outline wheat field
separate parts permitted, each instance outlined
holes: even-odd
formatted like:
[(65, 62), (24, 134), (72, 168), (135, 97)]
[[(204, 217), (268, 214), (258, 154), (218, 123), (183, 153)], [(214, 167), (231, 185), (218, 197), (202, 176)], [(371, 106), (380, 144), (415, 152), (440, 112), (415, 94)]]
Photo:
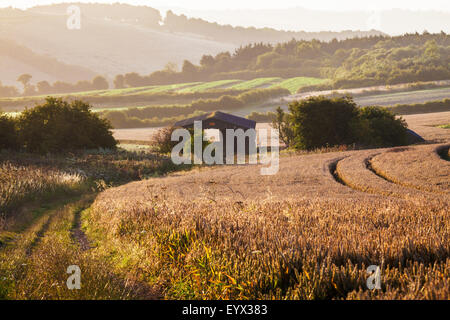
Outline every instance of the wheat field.
[[(133, 183), (107, 190), (98, 196), (89, 213), (90, 236), (97, 239), (97, 250), (120, 261), (118, 268), (125, 273), (138, 270), (141, 278), (159, 290), (163, 297), (181, 299), (448, 299), (450, 291), (450, 223), (448, 186), (450, 163), (439, 157), (437, 151), (449, 145), (439, 144), (402, 148), (336, 152), (282, 157), (278, 174), (274, 176), (260, 176), (258, 166), (224, 166), (216, 168), (201, 168), (194, 172), (173, 174), (169, 177)], [(381, 266), (382, 289), (371, 291), (366, 286), (368, 265)], [(419, 178), (406, 179), (420, 170)], [(412, 165), (419, 160), (420, 166)]]

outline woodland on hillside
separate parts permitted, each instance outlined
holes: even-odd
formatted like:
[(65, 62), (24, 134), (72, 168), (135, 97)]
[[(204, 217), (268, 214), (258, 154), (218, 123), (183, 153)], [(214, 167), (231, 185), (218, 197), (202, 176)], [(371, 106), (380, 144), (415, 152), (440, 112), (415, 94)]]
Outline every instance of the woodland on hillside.
[(283, 77), (305, 76), (327, 78), (333, 81), (327, 86), (334, 89), (386, 84), (394, 84), (418, 81), (443, 80), (450, 78), (450, 36), (444, 33), (434, 34), (425, 32), (421, 34), (410, 34), (394, 37), (377, 36), (351, 39), (339, 41), (335, 39), (330, 42), (294, 40), (274, 45), (262, 43), (256, 43), (239, 47), (234, 53), (224, 52), (215, 55), (204, 55), (201, 60), (200, 65), (196, 65), (185, 59), (181, 71), (177, 72), (175, 68), (169, 65), (164, 69), (146, 76), (135, 73), (130, 73), (116, 76), (115, 82), (117, 87), (131, 87), (192, 81), (203, 81), (223, 79), (249, 79), (274, 76)]

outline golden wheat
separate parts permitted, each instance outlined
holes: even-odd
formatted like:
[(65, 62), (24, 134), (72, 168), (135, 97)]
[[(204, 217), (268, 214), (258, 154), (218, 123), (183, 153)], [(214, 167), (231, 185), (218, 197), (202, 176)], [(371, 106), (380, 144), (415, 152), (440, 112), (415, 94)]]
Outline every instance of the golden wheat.
[[(127, 264), (118, 264), (122, 271), (139, 270), (142, 277), (151, 283), (163, 287), (166, 298), (225, 299), (356, 299), (360, 298), (383, 299), (448, 299), (450, 295), (450, 246), (449, 242), (450, 230), (449, 198), (445, 195), (436, 199), (424, 197), (420, 194), (384, 180), (363, 166), (363, 160), (372, 153), (364, 151), (286, 157), (281, 159), (280, 170), (277, 175), (269, 177), (259, 175), (259, 166), (240, 166), (209, 169), (131, 184), (107, 190), (98, 197), (86, 222), (92, 226), (90, 237), (96, 237), (99, 247)], [(338, 183), (332, 176), (333, 165), (347, 157), (357, 159), (355, 172), (368, 171), (359, 178), (374, 192), (369, 194)], [(367, 265), (380, 265), (382, 272), (382, 290), (369, 291), (365, 285)], [(390, 193), (409, 197), (386, 197), (382, 191), (390, 188)], [(421, 147), (413, 147), (417, 154), (423, 152)], [(362, 186), (354, 174), (352, 178)]]

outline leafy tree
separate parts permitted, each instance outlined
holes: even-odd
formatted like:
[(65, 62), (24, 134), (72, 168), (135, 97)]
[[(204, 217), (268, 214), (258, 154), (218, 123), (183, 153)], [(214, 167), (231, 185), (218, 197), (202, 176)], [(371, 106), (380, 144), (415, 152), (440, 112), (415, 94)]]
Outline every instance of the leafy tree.
[(291, 122), (289, 118), (290, 116), (284, 112), (284, 110), (280, 107), (278, 107), (275, 112), (274, 119), (272, 123), (273, 128), (279, 131), (279, 137), (284, 144), (288, 147), (290, 147), (294, 139), (294, 134), (293, 129), (291, 126)]
[(163, 71), (164, 71), (172, 73), (176, 73), (178, 71), (178, 67), (176, 63), (172, 62), (168, 62), (165, 66)]
[(139, 74), (135, 72), (131, 72), (124, 75), (124, 84), (130, 87), (136, 87), (146, 85), (144, 84), (143, 83), (143, 79)]
[(101, 119), (94, 113), (90, 109), (91, 105), (77, 100), (69, 103), (60, 99), (48, 97), (46, 103), (24, 111), (18, 119), (19, 140), (28, 151), (44, 153), (49, 152), (56, 152), (81, 149), (101, 148), (115, 148), (116, 142), (111, 133), (111, 125), (107, 120)]
[(368, 146), (379, 147), (383, 147), (403, 145), (407, 144), (407, 125), (403, 118), (399, 118), (397, 119), (394, 113), (385, 108), (376, 107), (370, 106), (372, 107), (364, 107), (359, 109), (359, 114), (358, 116), (359, 120), (356, 125), (355, 131), (358, 138), (358, 142)]
[(94, 78), (92, 82), (92, 86), (94, 90), (105, 90), (109, 88), (109, 86), (108, 82), (104, 77), (99, 75)]
[(23, 87), (24, 95), (26, 95), (26, 92), (29, 85), (30, 79), (31, 81), (32, 77), (30, 74), (23, 74), (19, 76), (17, 80), (18, 82), (22, 83)]
[(166, 127), (159, 129), (156, 133), (152, 135), (151, 140), (151, 144), (155, 149), (155, 151), (161, 154), (166, 154), (171, 152), (173, 148), (178, 142), (174, 141), (171, 141), (171, 136), (173, 132), (176, 128), (171, 126), (170, 127)]
[(17, 80), (18, 82), (22, 83), (22, 84), (24, 88), (25, 89), (28, 85), (29, 83), (32, 78), (33, 77), (29, 74), (23, 74), (19, 76)]
[(347, 97), (330, 99), (321, 96), (319, 97), (314, 97), (304, 100), (292, 102), (289, 107), (294, 135), (294, 144), (296, 148), (303, 149), (310, 149), (319, 148), (327, 145), (331, 146), (351, 144), (355, 142), (355, 138), (352, 131), (354, 124), (357, 120), (358, 112), (357, 107), (351, 97)]
[(115, 79), (114, 80), (114, 88), (116, 89), (120, 89), (125, 88), (125, 80), (123, 75), (116, 75)]
[(16, 87), (12, 86), (3, 86), (0, 80), (0, 97), (9, 97), (18, 96), (19, 94), (19, 93)]
[[(293, 127), (293, 139), (295, 148), (304, 149), (312, 149), (327, 146), (346, 145), (354, 143), (367, 147), (385, 147), (403, 145), (407, 144), (408, 139), (406, 122), (401, 118), (396, 118), (395, 114), (386, 108), (374, 107), (366, 107), (358, 108), (351, 97), (346, 97), (330, 99), (323, 97), (315, 97), (291, 103), (289, 107), (291, 114), (287, 119), (290, 123), (287, 127)], [(277, 110), (277, 119), (274, 127), (280, 127), (283, 123), (282, 119), (286, 119), (281, 110)]]
[(72, 91), (88, 91), (96, 88), (95, 87), (90, 81), (84, 80), (80, 80), (82, 81), (79, 81), (75, 84), (73, 89), (70, 90)]
[(19, 146), (17, 138), (17, 133), (15, 121), (14, 119), (4, 114), (0, 114), (0, 149), (17, 149)]
[[(151, 140), (151, 144), (155, 149), (155, 151), (161, 154), (165, 154), (170, 153), (175, 146), (180, 142), (178, 141), (172, 141), (171, 138), (173, 131), (178, 128), (172, 126), (168, 126), (163, 128), (159, 130), (152, 136)], [(191, 152), (192, 154), (194, 151), (194, 145), (195, 137), (193, 129), (187, 129), (190, 133), (190, 140), (185, 143), (190, 144)], [(204, 129), (201, 134), (202, 138), (202, 149), (203, 151), (211, 142), (203, 140), (203, 138), (205, 135)]]
[(51, 85), (46, 81), (39, 81), (36, 85), (38, 93), (40, 94), (44, 94), (51, 93), (52, 89)]
[(182, 68), (182, 73), (186, 74), (187, 75), (192, 75), (196, 73), (197, 71), (197, 67), (193, 65), (190, 61), (186, 60), (184, 60)]
[(27, 85), (24, 90), (23, 95), (26, 96), (32, 96), (37, 94), (36, 87), (37, 86), (31, 85)]
[(215, 61), (213, 57), (210, 55), (203, 55), (200, 61), (200, 65), (205, 68), (208, 68), (214, 65)]
[(281, 55), (275, 52), (268, 52), (258, 56), (256, 62), (256, 67), (259, 68), (270, 68), (272, 65), (273, 61), (282, 57)]

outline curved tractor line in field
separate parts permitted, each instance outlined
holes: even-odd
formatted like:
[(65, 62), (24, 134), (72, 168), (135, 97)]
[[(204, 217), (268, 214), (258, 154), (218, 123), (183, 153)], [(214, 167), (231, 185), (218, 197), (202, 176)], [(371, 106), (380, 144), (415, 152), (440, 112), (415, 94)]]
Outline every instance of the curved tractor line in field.
[(343, 159), (335, 164), (334, 176), (337, 181), (353, 189), (367, 193), (412, 200), (412, 199), (421, 201), (422, 198), (434, 198), (436, 195), (429, 193), (420, 191), (398, 185), (393, 182), (386, 179), (375, 172), (371, 167), (371, 159), (379, 154), (373, 151), (369, 151), (367, 152), (362, 152), (352, 156)]
[(386, 149), (361, 151), (348, 157), (343, 158), (330, 165), (330, 172), (336, 181), (358, 191), (375, 194), (417, 201), (428, 200), (440, 201), (443, 197), (447, 198), (450, 173), (450, 166), (448, 162), (442, 159), (439, 154), (443, 151), (448, 150), (448, 145), (405, 147)]
[(420, 191), (443, 195), (450, 195), (450, 162), (442, 158), (441, 153), (450, 147), (449, 143), (443, 145), (431, 145), (403, 148), (394, 148), (389, 150), (374, 157), (370, 162), (372, 169), (379, 175), (392, 182), (405, 187), (415, 189)]

